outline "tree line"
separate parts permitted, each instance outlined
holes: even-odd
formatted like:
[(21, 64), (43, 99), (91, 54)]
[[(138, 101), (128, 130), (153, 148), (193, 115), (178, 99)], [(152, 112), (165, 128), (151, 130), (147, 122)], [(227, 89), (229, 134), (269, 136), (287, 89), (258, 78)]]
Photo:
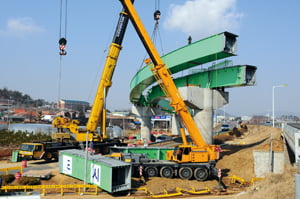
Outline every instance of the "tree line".
[(18, 91), (9, 90), (6, 88), (2, 88), (4, 89), (0, 89), (0, 99), (2, 102), (6, 100), (9, 101), (10, 104), (18, 105), (22, 105), (36, 107), (40, 107), (46, 105), (51, 103), (49, 103), (42, 99), (32, 99), (28, 94), (24, 94)]

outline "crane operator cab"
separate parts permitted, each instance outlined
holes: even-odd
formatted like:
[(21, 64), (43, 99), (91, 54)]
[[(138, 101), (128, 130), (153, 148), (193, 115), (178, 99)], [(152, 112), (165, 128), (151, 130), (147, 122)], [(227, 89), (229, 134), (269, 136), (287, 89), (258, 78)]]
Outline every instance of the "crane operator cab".
[(174, 151), (167, 152), (167, 159), (170, 160), (176, 161), (179, 162), (190, 162), (191, 158), (190, 155), (192, 150), (191, 146), (185, 145), (181, 146), (176, 146), (174, 149)]

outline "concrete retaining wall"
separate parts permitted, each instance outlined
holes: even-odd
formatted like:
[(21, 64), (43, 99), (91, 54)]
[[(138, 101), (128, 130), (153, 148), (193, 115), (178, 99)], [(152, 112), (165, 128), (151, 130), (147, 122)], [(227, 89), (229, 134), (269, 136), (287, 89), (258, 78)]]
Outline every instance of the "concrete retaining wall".
[(272, 151), (272, 155), (271, 162), (270, 161), (270, 151), (261, 151), (255, 150), (257, 151), (253, 151), (254, 161), (254, 169), (256, 177), (263, 177), (267, 174), (271, 172), (276, 173), (282, 173), (284, 168), (284, 152), (280, 152)]

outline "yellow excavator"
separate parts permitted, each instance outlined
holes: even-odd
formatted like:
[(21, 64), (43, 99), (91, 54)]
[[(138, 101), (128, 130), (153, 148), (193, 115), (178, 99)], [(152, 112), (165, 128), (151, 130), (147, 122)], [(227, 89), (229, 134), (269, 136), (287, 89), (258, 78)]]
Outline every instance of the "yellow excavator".
[[(106, 114), (105, 101), (108, 91), (112, 84), (112, 78), (117, 62), (119, 54), (123, 46), (121, 46), (127, 26), (129, 19), (127, 13), (122, 9), (118, 22), (113, 39), (111, 44), (107, 55), (106, 60), (98, 87), (94, 100), (93, 106), (85, 129), (79, 129), (79, 121), (75, 119), (73, 120), (60, 116), (53, 119), (52, 126), (58, 129), (58, 133), (54, 133), (53, 136), (54, 138), (65, 137), (69, 134), (77, 141), (86, 141), (86, 139), (101, 142), (108, 138), (106, 131)], [(101, 133), (99, 135), (96, 131), (99, 123), (101, 124), (100, 129)]]

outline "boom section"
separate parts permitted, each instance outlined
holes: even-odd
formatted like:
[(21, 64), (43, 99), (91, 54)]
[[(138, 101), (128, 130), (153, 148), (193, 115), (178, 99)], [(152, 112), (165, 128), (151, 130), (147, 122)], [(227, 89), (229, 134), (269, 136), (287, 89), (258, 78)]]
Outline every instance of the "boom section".
[(104, 109), (105, 103), (105, 99), (110, 88), (112, 84), (112, 78), (118, 58), (120, 52), (123, 46), (121, 46), (125, 33), (129, 19), (127, 14), (124, 8), (122, 12), (121, 12), (112, 42), (106, 58), (106, 61), (103, 69), (102, 74), (94, 100), (94, 101), (88, 122), (86, 128), (87, 131), (91, 132), (95, 132), (100, 120), (101, 126), (102, 138), (107, 138), (106, 131), (106, 110)]
[(200, 131), (197, 127), (184, 102), (170, 74), (155, 47), (141, 20), (140, 19), (133, 5), (130, 0), (120, 0), (122, 4), (129, 16), (133, 25), (141, 40), (153, 63), (154, 67), (151, 69), (154, 75), (157, 79), (158, 84), (160, 85), (165, 92), (166, 96), (171, 100), (170, 104), (174, 109), (181, 119), (184, 125), (187, 129), (195, 145), (200, 147), (207, 146), (207, 144), (204, 140), (200, 133)]

